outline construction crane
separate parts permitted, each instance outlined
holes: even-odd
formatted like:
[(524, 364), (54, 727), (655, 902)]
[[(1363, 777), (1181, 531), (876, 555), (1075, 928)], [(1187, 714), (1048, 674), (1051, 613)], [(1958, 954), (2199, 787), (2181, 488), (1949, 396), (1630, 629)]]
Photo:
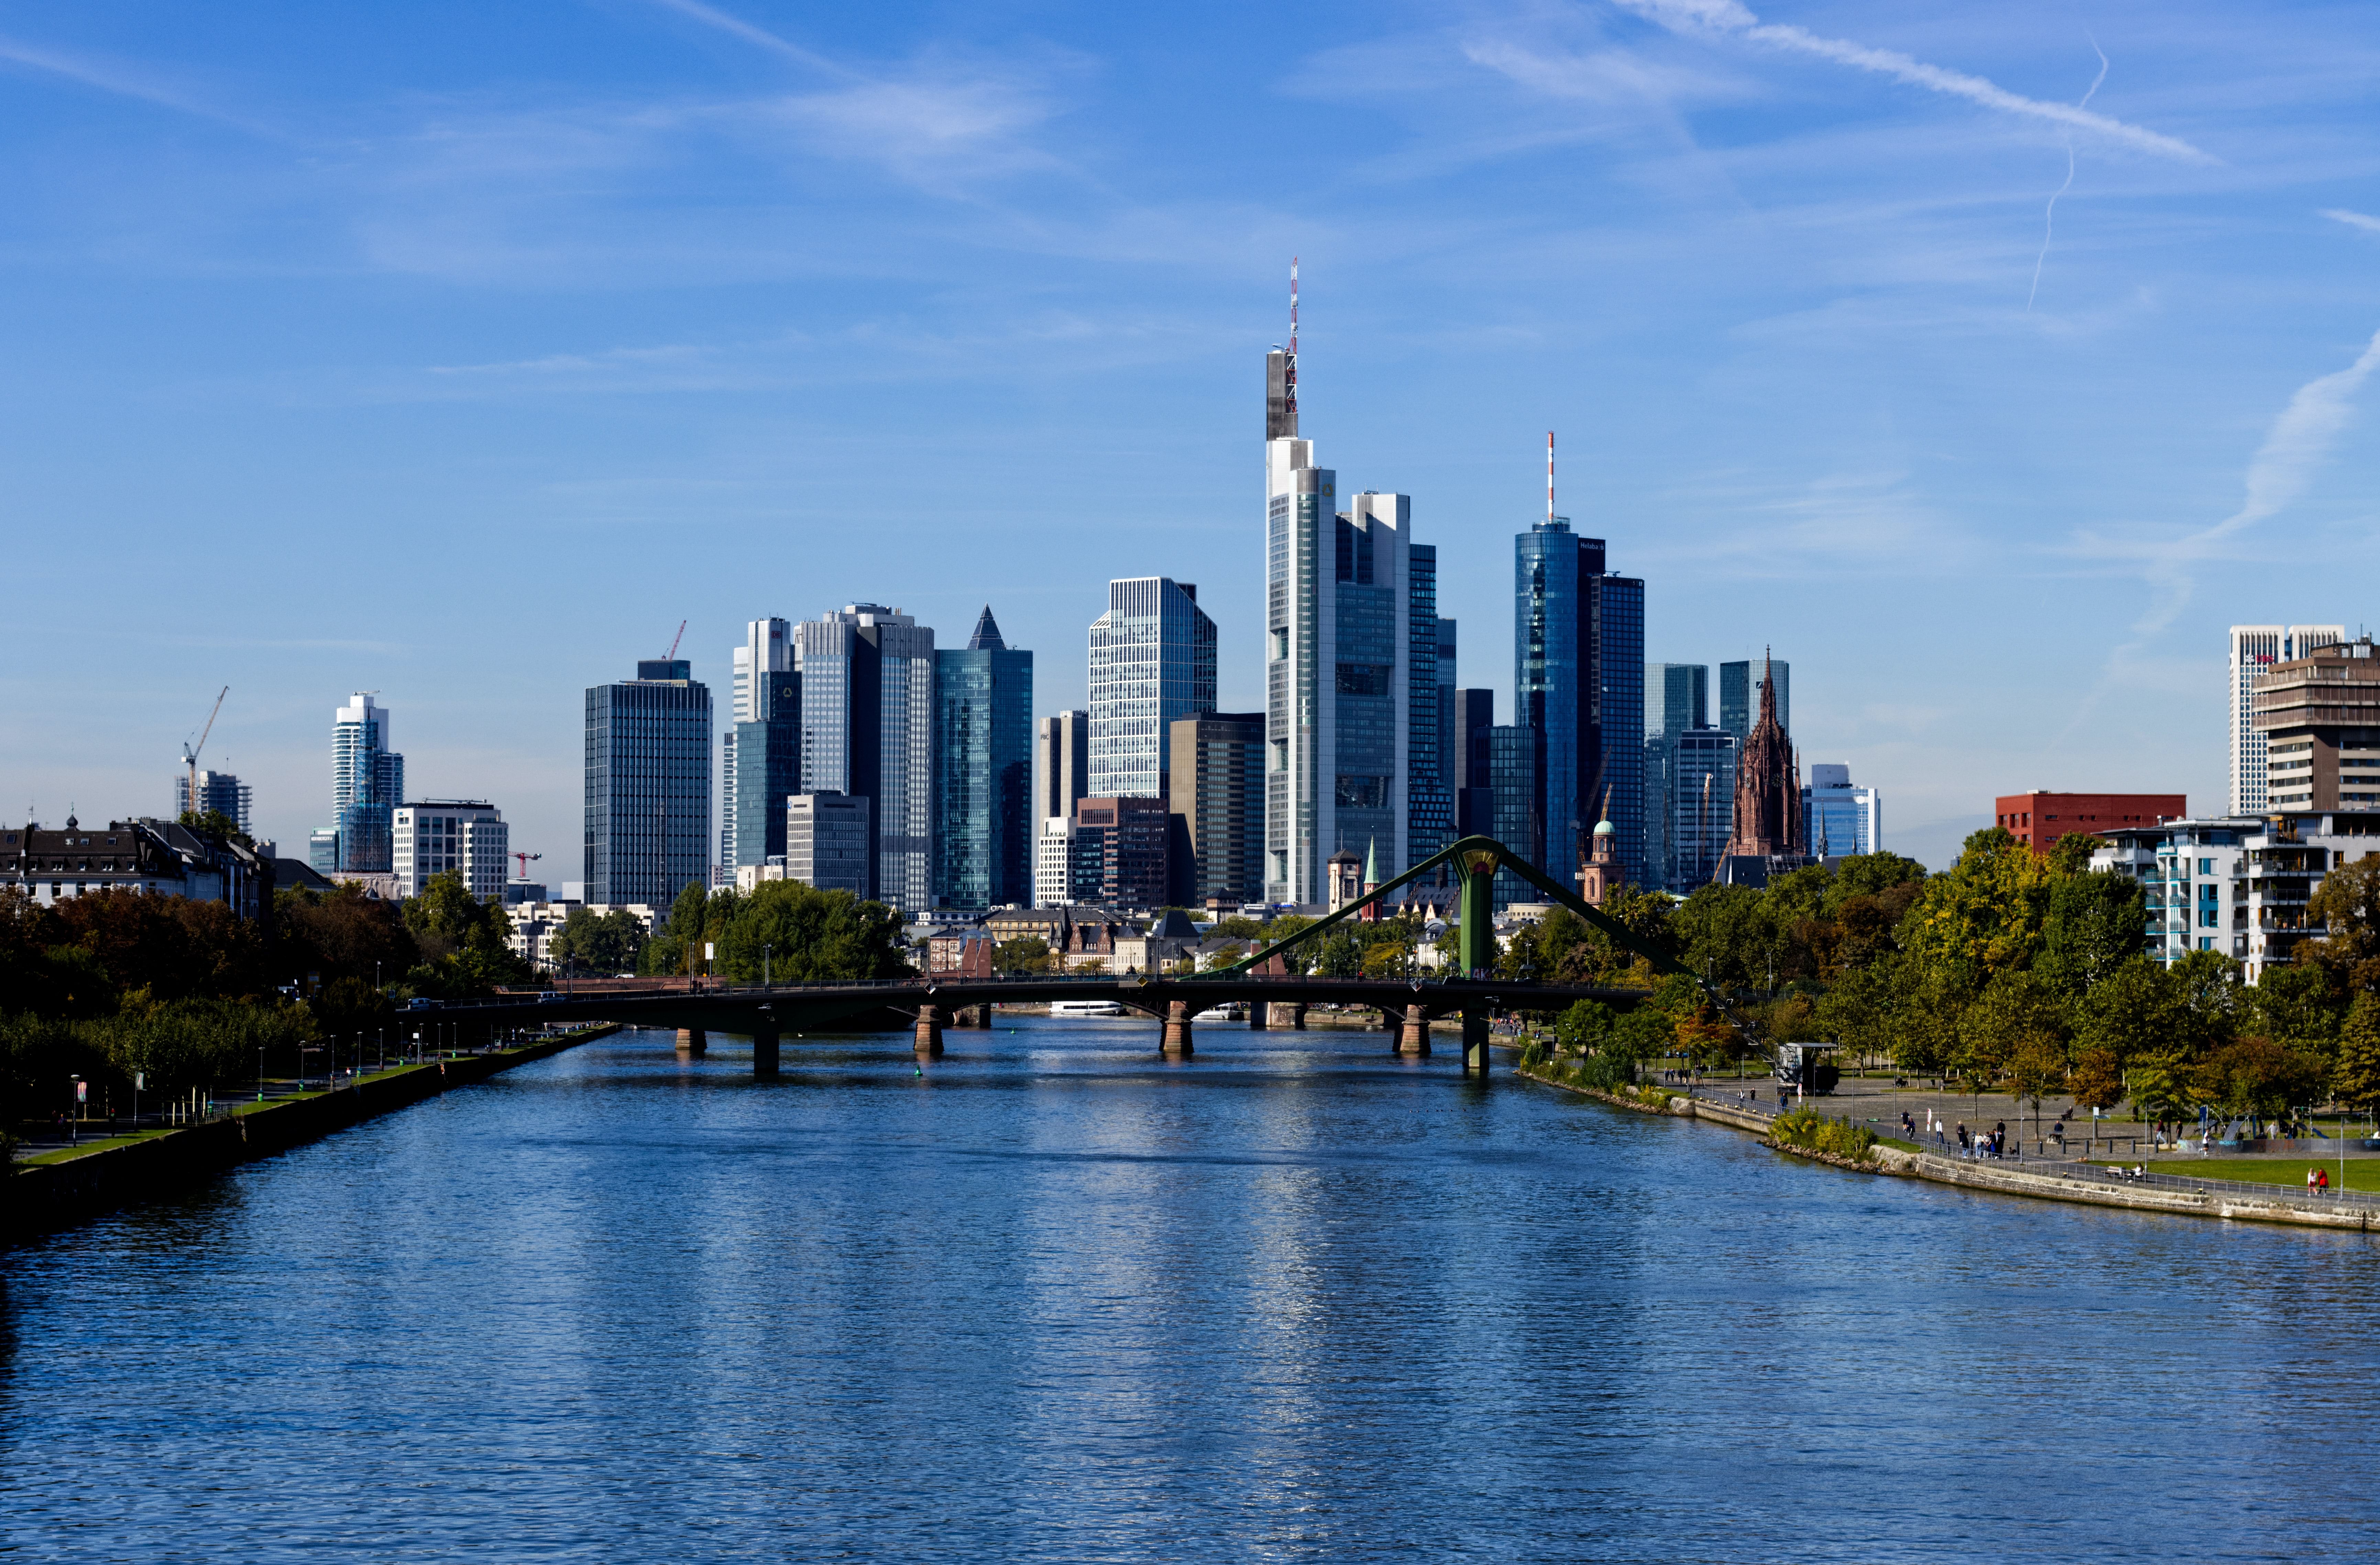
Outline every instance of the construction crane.
[(518, 862), (516, 879), (526, 882), (528, 863), (541, 860), (541, 854), (515, 850), (508, 855)]
[(219, 694), (195, 746), (185, 740), (183, 758), (188, 769), (188, 796), (186, 801), (186, 812), (195, 815), (202, 813), (198, 780), (198, 761), (228, 691), (225, 685)]
[(662, 661), (666, 662), (674, 660), (674, 654), (682, 640), (684, 631), (688, 621), (683, 619)]

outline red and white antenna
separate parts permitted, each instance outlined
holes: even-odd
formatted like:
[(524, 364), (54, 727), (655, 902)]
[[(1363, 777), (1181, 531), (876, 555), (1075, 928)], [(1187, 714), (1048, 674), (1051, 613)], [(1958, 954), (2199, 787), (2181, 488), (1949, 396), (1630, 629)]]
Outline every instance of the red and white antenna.
[(1555, 440), (1554, 432), (1548, 431), (1547, 436), (1547, 521), (1549, 527), (1555, 520)]
[(1293, 255), (1291, 275), (1290, 309), (1291, 325), (1284, 379), (1284, 410), (1292, 434), (1295, 431), (1299, 308), (1299, 258)]

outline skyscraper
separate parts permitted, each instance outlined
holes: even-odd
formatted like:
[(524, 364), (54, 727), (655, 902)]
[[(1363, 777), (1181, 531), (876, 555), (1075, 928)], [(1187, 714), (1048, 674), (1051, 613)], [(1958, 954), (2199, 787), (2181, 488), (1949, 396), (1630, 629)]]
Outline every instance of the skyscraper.
[(1881, 799), (1875, 788), (1852, 786), (1847, 765), (1837, 764), (1812, 764), (1803, 797), (1809, 853), (1825, 859), (1881, 851)]
[(1298, 436), (1293, 321), (1290, 347), (1267, 358), (1267, 774), (1266, 900), (1319, 906), (1328, 899), (1327, 860), (1342, 848), (1359, 852), (1377, 844), (1380, 873), (1392, 877), (1414, 861), (1415, 804), (1423, 806), (1420, 840), (1431, 843), (1451, 826), (1451, 803), (1435, 769), (1437, 712), (1424, 710), (1415, 734), (1415, 694), (1437, 704), (1435, 557), (1414, 558), (1409, 496), (1366, 491), (1338, 510), (1335, 471), (1313, 466), (1312, 443)]
[(691, 679), (688, 659), (639, 660), (635, 679), (589, 688), (586, 692), (585, 810), (583, 865), (586, 900), (596, 904), (668, 906), (688, 884), (707, 884), (710, 846), (711, 701), (708, 687)]
[(1454, 838), (1454, 802), (1450, 763), (1439, 744), (1446, 720), (1439, 712), (1440, 696), (1451, 696), (1451, 672), (1439, 667), (1441, 646), (1451, 640), (1454, 623), (1437, 616), (1437, 546), (1415, 544), (1409, 546), (1410, 582), (1403, 595), (1408, 622), (1407, 706), (1402, 760), (1407, 807), (1406, 842), (1392, 874), (1441, 850)]
[(1494, 726), (1494, 691), (1484, 689), (1458, 689), (1451, 694), (1452, 763), (1451, 779), (1457, 803), (1456, 826), (1458, 836), (1495, 835), (1491, 764), (1487, 730)]
[(390, 748), (390, 712), (375, 704), (372, 692), (355, 692), (349, 703), (336, 709), (334, 737), (334, 812), (338, 841), (338, 868), (347, 872), (386, 874), (393, 866), (393, 813), (405, 792), (404, 757)]
[[(1675, 764), (1678, 738), (1708, 729), (1708, 667), (1701, 665), (1650, 663), (1645, 665), (1645, 724), (1644, 789), (1645, 830), (1644, 859), (1647, 887), (1670, 889), (1681, 841), (1681, 821), (1692, 818), (1680, 813), (1679, 786), (1688, 789), (1687, 804), (1699, 808), (1699, 791), (1711, 770), (1712, 755), (1698, 752), (1694, 764), (1682, 769)], [(1732, 742), (1726, 762), (1727, 789), (1721, 800), (1732, 798)], [(1698, 862), (1690, 848), (1688, 862)]]
[(1757, 721), (1761, 705), (1760, 669), (1764, 661), (1776, 683), (1775, 715), (1778, 727), (1790, 739), (1791, 731), (1790, 706), (1790, 665), (1782, 660), (1725, 662), (1719, 666), (1719, 726), (1736, 737), (1740, 742), (1748, 740)]
[(877, 846), (870, 895), (911, 913), (932, 906), (933, 830), (934, 632), (900, 611), (872, 604), (853, 604), (792, 628), (796, 666), (802, 677), (801, 770), (805, 792), (838, 792), (869, 799)]
[(1664, 736), (1666, 783), (1663, 834), (1666, 859), (1661, 871), (1661, 886), (1672, 894), (1686, 895), (1713, 878), (1732, 827), (1738, 746), (1736, 736), (1722, 727), (1702, 726)]
[(1182, 839), (1191, 860), (1186, 874), (1175, 866), (1187, 899), (1195, 905), (1218, 897), (1234, 904), (1261, 898), (1263, 886), (1265, 714), (1208, 714), (1175, 719), (1171, 739), (1172, 777), (1169, 808), (1183, 823)]
[(761, 864), (785, 852), (786, 799), (800, 791), (800, 674), (788, 665), (750, 672), (739, 702), (746, 715), (731, 725), (722, 755), (736, 768), (733, 779), (722, 787), (722, 795), (735, 818), (722, 833), (722, 849), (736, 855), (723, 869), (731, 884), (736, 868)]
[(198, 801), (192, 804), (190, 778), (187, 772), (177, 772), (174, 780), (175, 819), (185, 813), (213, 811), (232, 821), (242, 833), (251, 832), (252, 789), (233, 773), (202, 770), (197, 774)]
[(1038, 832), (1039, 821), (1053, 819), (1071, 821), (1075, 802), (1088, 793), (1087, 735), (1088, 712), (1075, 709), (1039, 719), (1036, 725), (1034, 765), (1034, 812)]
[(2346, 641), (2344, 626), (2234, 626), (2230, 628), (2228, 674), (2231, 815), (2260, 814), (2268, 807), (2266, 736), (2252, 721), (2252, 693), (2255, 679), (2278, 663), (2310, 657), (2315, 648)]
[(976, 909), (1032, 902), (1031, 861), (1033, 826), (1031, 726), (1033, 664), (1030, 651), (1008, 648), (987, 605), (965, 648), (941, 650), (936, 655), (937, 725), (933, 741), (936, 772), (935, 897), (940, 905)]
[(737, 866), (763, 862), (769, 853), (782, 851), (783, 822), (783, 799), (765, 800), (766, 787), (752, 801), (756, 813), (765, 802), (771, 825), (763, 828), (763, 838), (776, 846), (760, 850), (739, 847), (739, 836), (745, 828), (746, 807), (738, 793), (738, 749), (740, 726), (750, 721), (798, 721), (797, 703), (790, 708), (778, 701), (768, 677), (795, 668), (787, 620), (773, 617), (752, 621), (732, 654), (733, 688), (730, 715), (721, 737), (721, 817), (718, 878), (732, 885)]
[(1515, 540), (1515, 725), (1537, 728), (1545, 734), (1543, 835), (1535, 845), (1511, 845), (1534, 853), (1548, 873), (1567, 877), (1584, 861), (1601, 801), (1609, 792), (1620, 876), (1640, 886), (1645, 881), (1643, 788), (1644, 688), (1643, 680), (1644, 582), (1607, 573), (1605, 541), (1573, 535), (1568, 519), (1552, 513), (1551, 450), (1549, 435), (1548, 516)]
[(443, 874), (456, 874), (471, 895), (484, 899), (501, 895), (506, 881), (508, 830), (499, 812), (483, 801), (417, 801), (399, 805), (393, 813), (393, 871), (398, 881), (399, 896), (419, 897), (431, 879)]
[(1196, 605), (1196, 585), (1158, 577), (1111, 581), (1109, 609), (1089, 627), (1090, 690), (1088, 729), (1088, 792), (1095, 796), (1161, 797), (1169, 777), (1169, 729), (1174, 718), (1214, 710), (1216, 700), (1216, 644), (1214, 622)]

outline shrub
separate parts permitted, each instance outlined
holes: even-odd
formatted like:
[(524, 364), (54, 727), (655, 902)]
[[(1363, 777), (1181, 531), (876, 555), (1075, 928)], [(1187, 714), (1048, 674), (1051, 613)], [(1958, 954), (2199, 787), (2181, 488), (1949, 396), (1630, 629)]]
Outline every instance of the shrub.
[(1874, 1132), (1863, 1126), (1844, 1123), (1806, 1107), (1794, 1108), (1775, 1119), (1770, 1130), (1774, 1141), (1806, 1150), (1828, 1153), (1857, 1160), (1868, 1160), (1876, 1139)]

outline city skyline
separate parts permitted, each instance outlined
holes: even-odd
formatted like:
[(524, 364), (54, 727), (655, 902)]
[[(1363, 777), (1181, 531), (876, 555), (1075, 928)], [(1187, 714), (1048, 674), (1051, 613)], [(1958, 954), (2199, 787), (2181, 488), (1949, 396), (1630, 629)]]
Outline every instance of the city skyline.
[[(11, 804), (50, 820), (145, 805), (137, 782), (233, 687), (205, 758), (254, 789), (257, 828), (295, 856), (320, 818), (320, 703), (361, 688), (405, 710), (412, 791), (498, 799), (518, 842), (554, 860), (575, 851), (574, 692), (666, 647), (680, 618), (705, 680), (747, 620), (886, 595), (950, 628), (992, 599), (1053, 703), (1079, 685), (1084, 585), (1131, 574), (1194, 579), (1219, 627), (1219, 706), (1262, 705), (1247, 517), (1250, 354), (1277, 337), (1281, 263), (1305, 257), (1306, 391), (1326, 403), (1339, 470), (1413, 498), (1439, 556), (1439, 613), (1476, 627), (1463, 684), (1501, 690), (1502, 539), (1536, 508), (1542, 431), (1563, 430), (1572, 523), (1651, 582), (1645, 657), (1722, 663), (1791, 646), (1807, 689), (1793, 739), (1894, 800), (1892, 842), (1938, 866), (1995, 789), (2179, 789), (2204, 813), (2226, 801), (2220, 649), (2230, 624), (2359, 623), (2380, 455), (2365, 438), (2380, 195), (2361, 169), (2377, 130), (2334, 59), (2380, 39), (2380, 18), (2119, 6), (2090, 21), (2108, 73), (2081, 121), (2037, 113), (2091, 90), (2101, 59), (2057, 8), (1833, 10), (1822, 31), (2005, 91), (1989, 102), (1613, 6), (1431, 17), (1320, 12), (1276, 65), (1251, 73), (1216, 32), (1084, 10), (1047, 21), (1062, 52), (1006, 19), (894, 9), (858, 20), (751, 7), (615, 7), (561, 25), (453, 12), (434, 55), (394, 18), (348, 17), (307, 48), (140, 4), (16, 18), (0, 132), (41, 151), (8, 176), (33, 243), (6, 258), (16, 298), (12, 517), (31, 580), (109, 581), (127, 630), (92, 639), (75, 594), (33, 596), (11, 620), (14, 679), (0, 715)], [(463, 590), (382, 599), (395, 537), (476, 565)], [(1061, 482), (1087, 450), (1120, 454), (1134, 475), (1129, 510)], [(1345, 83), (1376, 69), (1403, 84), (1359, 130)], [(1294, 199), (1273, 166), (1285, 136), (1302, 146)], [(2311, 588), (2293, 562), (2313, 552), (2338, 567)]]

